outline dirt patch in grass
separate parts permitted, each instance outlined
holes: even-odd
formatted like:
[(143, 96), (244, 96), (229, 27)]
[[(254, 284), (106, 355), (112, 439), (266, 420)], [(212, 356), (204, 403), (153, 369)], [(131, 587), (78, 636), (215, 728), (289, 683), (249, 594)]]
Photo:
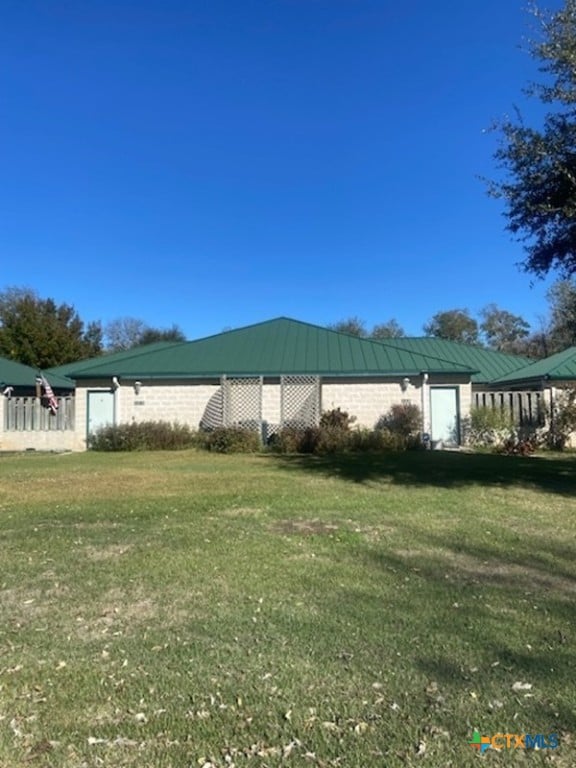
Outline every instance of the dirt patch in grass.
[(38, 604), (42, 597), (41, 589), (27, 589), (16, 587), (14, 588), (7, 588), (0, 590), (0, 608), (8, 610), (9, 609), (24, 608), (27, 610), (32, 610), (32, 607)]
[(106, 634), (132, 634), (138, 631), (143, 623), (155, 620), (159, 613), (159, 608), (152, 598), (139, 593), (133, 594), (117, 589), (113, 589), (105, 593), (99, 603), (90, 603), (90, 615), (82, 614), (76, 618), (76, 627), (78, 635), (85, 640), (91, 640)]
[(230, 517), (234, 518), (239, 517), (253, 517), (258, 516), (262, 514), (264, 510), (262, 508), (246, 507), (231, 507), (223, 510), (219, 512), (219, 516)]
[(339, 530), (339, 526), (335, 524), (331, 524), (318, 520), (284, 520), (275, 522), (269, 529), (275, 533), (285, 535), (298, 535), (302, 536), (325, 535), (332, 535)]
[(131, 549), (132, 545), (128, 544), (110, 544), (101, 547), (89, 546), (85, 548), (85, 554), (86, 558), (92, 561), (101, 561), (122, 556)]
[(66, 585), (56, 583), (44, 589), (15, 587), (0, 590), (0, 613), (5, 623), (12, 621), (24, 626), (31, 622), (50, 615), (55, 604), (63, 600), (68, 599), (69, 589)]

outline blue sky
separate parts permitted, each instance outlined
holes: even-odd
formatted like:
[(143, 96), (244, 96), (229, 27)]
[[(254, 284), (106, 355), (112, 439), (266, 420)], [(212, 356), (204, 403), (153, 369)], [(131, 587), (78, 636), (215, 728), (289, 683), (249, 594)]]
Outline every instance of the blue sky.
[[(190, 339), (282, 315), (324, 325), (355, 314), (371, 325), (394, 317), (413, 336), (436, 311), (464, 306), (474, 313), (492, 301), (536, 324), (547, 308), (545, 293), (551, 281), (534, 281), (517, 267), (523, 248), (507, 234), (500, 204), (489, 198), (480, 177), (496, 175), (493, 154), (499, 137), (488, 128), (519, 105), (529, 122), (539, 119), (539, 105), (524, 98), (522, 90), (538, 73), (525, 45), (536, 29), (525, 0), (486, 0), (482, 2), (358, 0), (3, 0), (0, 15), (0, 287), (29, 286), (43, 296), (73, 304), (84, 321), (137, 317), (158, 328), (178, 324)], [(559, 0), (549, 0), (547, 8), (559, 8)]]

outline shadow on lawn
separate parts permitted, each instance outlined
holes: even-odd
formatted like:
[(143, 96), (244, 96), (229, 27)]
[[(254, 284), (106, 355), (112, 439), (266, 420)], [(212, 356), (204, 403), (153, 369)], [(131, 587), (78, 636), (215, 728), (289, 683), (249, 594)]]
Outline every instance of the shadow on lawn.
[(545, 491), (573, 496), (576, 492), (576, 456), (532, 456), (528, 457), (437, 451), (418, 451), (393, 454), (348, 454), (324, 456), (298, 455), (274, 455), (273, 459), (281, 466), (290, 470), (321, 474), (330, 477), (336, 477), (356, 483), (373, 482), (386, 482), (410, 486), (433, 486), (445, 488), (456, 488), (474, 484), (489, 486), (526, 486), (539, 488)]
[[(434, 640), (434, 651), (430, 652), (430, 642), (414, 642), (412, 649), (416, 666), (430, 679), (435, 680), (442, 686), (471, 689), (492, 680), (512, 699), (527, 702), (522, 691), (514, 692), (512, 685), (517, 682), (532, 684), (530, 709), (536, 719), (533, 726), (559, 727), (573, 731), (576, 727), (576, 711), (567, 704), (564, 681), (573, 679), (576, 674), (576, 589), (576, 549), (568, 544), (538, 539), (532, 548), (527, 540), (520, 550), (500, 552), (486, 544), (433, 534), (414, 529), (414, 548), (406, 553), (390, 550), (372, 549), (367, 558), (380, 570), (395, 574), (399, 584), (415, 579), (422, 580), (421, 605), (412, 590), (410, 609), (425, 617), (435, 605), (439, 618), (434, 627), (428, 627)], [(477, 650), (477, 670), (462, 666), (451, 651), (459, 637), (473, 657)]]
[[(548, 542), (541, 550), (551, 561), (532, 564), (528, 546), (511, 556), (493, 551), (487, 564), (487, 550), (472, 543), (463, 547), (461, 540), (438, 539), (444, 549), (428, 553), (429, 538), (421, 531), (409, 553), (374, 545), (356, 552), (356, 559), (372, 570), (374, 586), (345, 584), (325, 594), (323, 605), (327, 625), (338, 617), (334, 638), (343, 624), (369, 637), (369, 664), (382, 672), (385, 690), (408, 692), (400, 707), (425, 724), (440, 725), (455, 717), (474, 716), (474, 725), (509, 732), (516, 726), (530, 732), (575, 732), (576, 712), (573, 706), (572, 682), (576, 675), (576, 651), (575, 612), (576, 571), (570, 568), (570, 548)], [(355, 652), (354, 639), (347, 651)], [(398, 683), (406, 674), (406, 684)], [(555, 555), (562, 561), (556, 567)]]

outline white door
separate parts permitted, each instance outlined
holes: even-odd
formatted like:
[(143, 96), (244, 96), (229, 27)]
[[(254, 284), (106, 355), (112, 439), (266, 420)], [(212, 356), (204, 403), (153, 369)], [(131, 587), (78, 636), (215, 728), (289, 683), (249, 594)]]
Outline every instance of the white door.
[(114, 393), (110, 391), (88, 391), (87, 416), (87, 429), (88, 435), (93, 434), (101, 428), (107, 425), (114, 423)]
[(457, 388), (445, 387), (431, 387), (430, 392), (431, 414), (431, 441), (440, 441), (448, 445), (459, 445), (459, 438), (458, 399), (458, 392)]

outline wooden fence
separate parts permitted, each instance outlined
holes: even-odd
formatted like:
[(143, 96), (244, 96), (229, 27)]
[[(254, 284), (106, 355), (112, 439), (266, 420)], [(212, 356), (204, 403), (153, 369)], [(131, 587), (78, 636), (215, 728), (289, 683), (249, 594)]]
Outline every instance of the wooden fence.
[(488, 408), (500, 410), (509, 413), (514, 424), (521, 426), (543, 426), (545, 419), (544, 402), (542, 392), (534, 391), (487, 391), (473, 393), (473, 405), (478, 408)]
[(9, 397), (4, 404), (4, 431), (63, 431), (74, 430), (75, 424), (74, 399), (71, 395), (64, 397), (57, 397), (58, 408), (55, 414), (48, 408), (44, 404), (43, 398), (31, 397)]

